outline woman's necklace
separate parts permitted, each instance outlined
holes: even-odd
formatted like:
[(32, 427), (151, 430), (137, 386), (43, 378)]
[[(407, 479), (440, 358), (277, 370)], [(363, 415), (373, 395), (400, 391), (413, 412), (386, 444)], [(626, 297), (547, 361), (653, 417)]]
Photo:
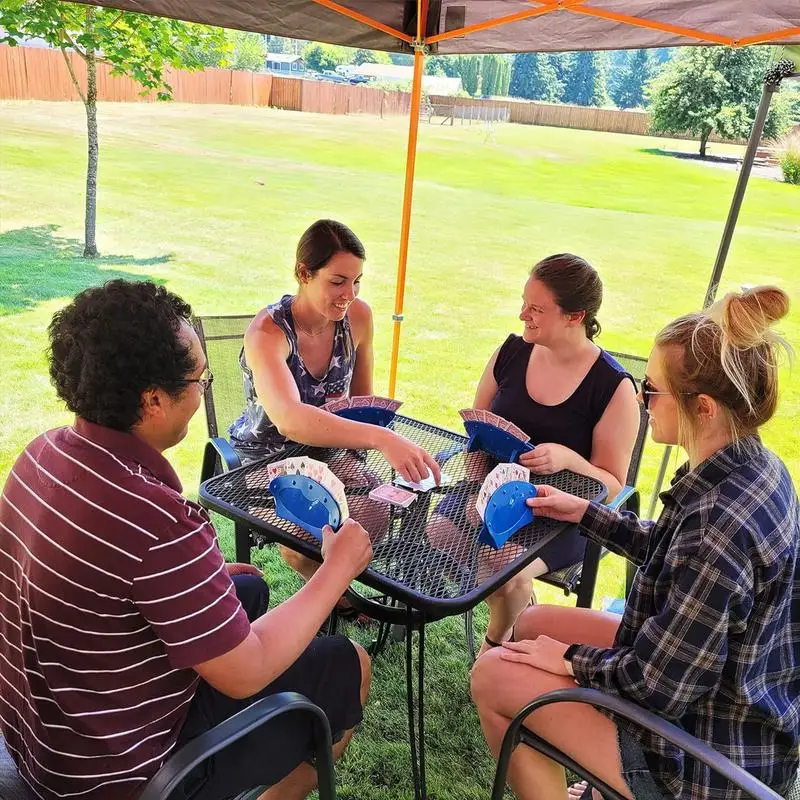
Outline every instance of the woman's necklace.
[(330, 325), (330, 321), (326, 322), (325, 326), (318, 331), (314, 332), (303, 326), (299, 321), (296, 315), (295, 302), (292, 300), (292, 314), (294, 323), (296, 328), (306, 335), (312, 338), (319, 337), (327, 331)]

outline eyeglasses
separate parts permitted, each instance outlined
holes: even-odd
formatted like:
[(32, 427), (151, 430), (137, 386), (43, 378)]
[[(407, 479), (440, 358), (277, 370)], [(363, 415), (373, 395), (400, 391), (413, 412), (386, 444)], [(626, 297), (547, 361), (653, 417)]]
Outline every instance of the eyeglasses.
[[(650, 397), (654, 395), (670, 395), (676, 393), (655, 390), (652, 384), (648, 378), (644, 377), (641, 383), (641, 390), (643, 405), (645, 409), (649, 409)], [(676, 394), (689, 396), (699, 394), (696, 392), (679, 392)]]
[(214, 377), (212, 372), (207, 368), (204, 372), (202, 377), (195, 379), (184, 379), (175, 381), (175, 383), (184, 384), (195, 383), (199, 384), (201, 391), (205, 392), (210, 388), (213, 383)]

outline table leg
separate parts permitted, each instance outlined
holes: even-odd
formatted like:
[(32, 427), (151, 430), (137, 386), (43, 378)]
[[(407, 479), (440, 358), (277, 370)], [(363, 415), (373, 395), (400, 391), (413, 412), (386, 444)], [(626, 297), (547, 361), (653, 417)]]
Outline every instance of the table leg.
[[(406, 672), (409, 733), (414, 791), (414, 800), (427, 800), (425, 761), (424, 716), (424, 657), (425, 625), (423, 616), (415, 623), (412, 611), (409, 607), (407, 621), (406, 650)], [(416, 704), (414, 698), (413, 632), (416, 624), (419, 626), (418, 635), (418, 667), (417, 671), (418, 683)]]
[(408, 611), (406, 637), (406, 661), (407, 707), (409, 727), (409, 737), (411, 756), (412, 777), (414, 788), (414, 800), (421, 800), (420, 785), (417, 756), (416, 739), (416, 730), (414, 716), (414, 711), (413, 658), (413, 612), (409, 607)]

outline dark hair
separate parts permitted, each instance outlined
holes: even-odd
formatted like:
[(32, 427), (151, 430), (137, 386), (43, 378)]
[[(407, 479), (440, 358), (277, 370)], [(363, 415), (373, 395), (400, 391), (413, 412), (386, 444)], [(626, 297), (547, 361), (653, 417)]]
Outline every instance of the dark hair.
[(570, 253), (563, 253), (550, 256), (536, 264), (530, 275), (542, 282), (553, 294), (558, 305), (562, 311), (569, 313), (584, 311), (585, 316), (583, 321), (587, 337), (592, 341), (601, 331), (601, 326), (596, 317), (602, 303), (603, 287), (597, 271), (584, 259)]
[(730, 432), (734, 439), (754, 433), (774, 415), (778, 400), (778, 372), (781, 350), (791, 356), (791, 347), (771, 327), (788, 314), (790, 302), (786, 292), (774, 286), (757, 286), (738, 293), (730, 293), (704, 311), (684, 315), (670, 323), (656, 336), (655, 344), (663, 348), (675, 347), (678, 352), (664, 360), (667, 382), (678, 403), (679, 423), (685, 441), (696, 431), (697, 425), (693, 402), (698, 394), (708, 394), (720, 403), (727, 418)]
[(190, 346), (180, 341), (177, 335), (182, 322), (191, 316), (191, 307), (176, 295), (153, 283), (113, 280), (100, 287), (89, 288), (77, 295), (70, 304), (55, 314), (49, 326), (49, 372), (58, 395), (75, 414), (93, 423), (128, 432), (140, 419), (141, 393), (153, 386), (162, 387), (175, 398), (187, 388), (179, 382), (197, 368)]
[(333, 220), (323, 219), (315, 222), (303, 233), (298, 243), (296, 254), (295, 273), (299, 280), (301, 266), (312, 275), (326, 266), (331, 259), (336, 255), (343, 252), (349, 253), (362, 260), (366, 258), (364, 246), (352, 230), (342, 223)]

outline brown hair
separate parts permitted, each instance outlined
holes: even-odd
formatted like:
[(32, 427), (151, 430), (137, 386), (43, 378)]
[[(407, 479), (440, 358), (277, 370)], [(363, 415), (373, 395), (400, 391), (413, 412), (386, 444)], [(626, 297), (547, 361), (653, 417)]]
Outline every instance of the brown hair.
[(563, 312), (572, 313), (585, 311), (583, 322), (587, 337), (591, 340), (600, 333), (601, 327), (596, 317), (602, 303), (603, 287), (597, 271), (584, 259), (569, 253), (563, 253), (550, 256), (536, 264), (531, 273), (532, 277), (542, 282), (554, 295), (556, 302)]
[(656, 337), (656, 346), (677, 348), (680, 354), (665, 359), (667, 382), (678, 403), (679, 429), (691, 435), (695, 428), (694, 399), (699, 393), (714, 397), (722, 407), (734, 439), (753, 433), (771, 418), (776, 410), (778, 395), (778, 368), (782, 350), (791, 357), (791, 347), (770, 327), (788, 313), (790, 303), (787, 294), (776, 286), (758, 286), (736, 293), (730, 293), (706, 310), (682, 316), (669, 324)]
[(349, 253), (362, 260), (366, 258), (364, 246), (351, 229), (342, 223), (333, 220), (323, 219), (315, 222), (303, 233), (298, 243), (296, 254), (295, 274), (299, 281), (301, 267), (312, 275), (326, 266), (331, 259), (336, 255), (343, 252)]

